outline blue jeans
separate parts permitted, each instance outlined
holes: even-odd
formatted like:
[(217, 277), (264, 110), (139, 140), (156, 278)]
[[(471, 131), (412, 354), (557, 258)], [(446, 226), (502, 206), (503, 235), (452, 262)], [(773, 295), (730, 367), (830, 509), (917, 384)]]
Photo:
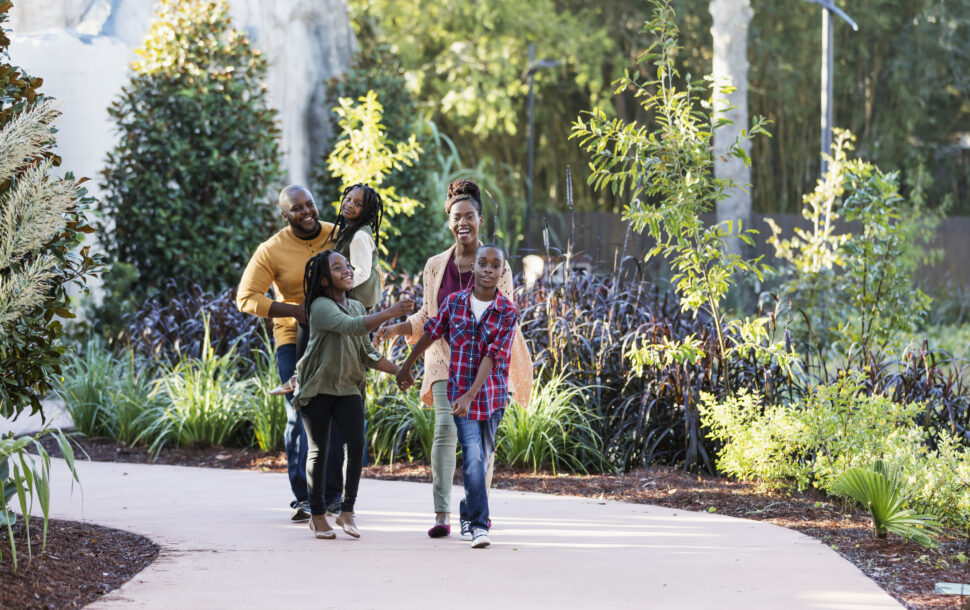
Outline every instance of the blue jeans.
[[(306, 432), (299, 411), (291, 405), (292, 394), (286, 394), (286, 409), (287, 419), (284, 431), (284, 444), (287, 461), (287, 471), (290, 484), (295, 500), (291, 501), (291, 507), (295, 507), (296, 503), (308, 501), (308, 489), (306, 471), (308, 444)], [(344, 458), (343, 443), (337, 426), (331, 426), (325, 492), (325, 501), (328, 506), (341, 500), (343, 484), (343, 462)], [(290, 379), (294, 373), (297, 360), (297, 344), (283, 344), (276, 349), (277, 364), (281, 382)]]
[(465, 498), (460, 504), (460, 519), (469, 521), (472, 528), (488, 529), (487, 525), (489, 514), (486, 480), (486, 470), (495, 448), (494, 435), (505, 411), (500, 408), (488, 421), (476, 420), (454, 416), (458, 437), (462, 450), (462, 469)]

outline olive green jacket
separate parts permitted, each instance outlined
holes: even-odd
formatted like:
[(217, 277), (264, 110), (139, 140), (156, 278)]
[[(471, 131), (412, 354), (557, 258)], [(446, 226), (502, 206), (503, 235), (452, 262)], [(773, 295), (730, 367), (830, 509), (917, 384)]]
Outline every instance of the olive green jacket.
[(366, 314), (363, 304), (348, 298), (343, 306), (326, 297), (317, 297), (311, 305), (309, 319), (310, 337), (306, 352), (296, 365), (296, 373), (299, 384), (291, 402), (298, 407), (306, 405), (315, 395), (322, 394), (340, 396), (355, 395), (364, 396), (366, 368), (375, 368), (382, 355), (371, 343), (364, 319)]

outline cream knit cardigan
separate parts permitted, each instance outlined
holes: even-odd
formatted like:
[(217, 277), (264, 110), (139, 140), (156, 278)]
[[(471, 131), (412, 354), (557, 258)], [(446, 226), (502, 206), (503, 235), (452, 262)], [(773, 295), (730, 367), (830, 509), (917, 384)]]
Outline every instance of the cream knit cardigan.
[[(438, 294), (446, 267), (453, 258), (456, 245), (452, 245), (449, 249), (428, 259), (423, 274), (423, 306), (406, 320), (410, 324), (411, 332), (407, 338), (409, 343), (414, 344), (424, 333), (424, 324), (438, 313)], [(517, 327), (512, 347), (509, 371), (509, 391), (512, 399), (524, 407), (529, 407), (533, 378), (533, 367), (532, 360), (520, 328)], [(422, 402), (428, 406), (433, 406), (432, 384), (437, 381), (447, 381), (449, 375), (450, 359), (450, 349), (445, 339), (443, 338), (434, 342), (424, 354), (424, 372), (420, 391)], [(513, 283), (511, 269), (506, 261), (506, 272), (499, 281), (498, 288), (508, 299), (513, 300)]]

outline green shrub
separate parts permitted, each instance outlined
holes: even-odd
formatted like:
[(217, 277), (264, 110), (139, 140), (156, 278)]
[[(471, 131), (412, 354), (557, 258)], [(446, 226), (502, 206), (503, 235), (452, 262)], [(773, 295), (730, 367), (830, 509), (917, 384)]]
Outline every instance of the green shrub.
[(948, 435), (937, 439), (933, 448), (931, 430), (919, 423), (917, 416), (924, 411), (924, 405), (916, 402), (904, 404), (872, 392), (858, 373), (845, 375), (831, 384), (812, 388), (803, 399), (790, 404), (763, 406), (763, 398), (753, 393), (741, 393), (736, 397), (717, 400), (706, 394), (699, 411), (710, 437), (723, 443), (717, 454), (717, 469), (735, 478), (757, 481), (767, 487), (777, 488), (814, 486), (828, 493), (845, 494), (844, 484), (837, 483), (845, 473), (859, 468), (866, 469), (880, 460), (896, 465), (898, 472), (891, 480), (916, 514), (933, 514), (948, 525), (963, 528), (970, 522), (970, 456), (960, 436)]
[[(0, 526), (6, 527), (14, 574), (18, 569), (17, 547), (12, 527), (18, 516), (7, 507), (10, 500), (16, 496), (26, 530), (29, 534), (29, 524), (36, 500), (39, 506), (43, 520), (41, 554), (45, 549), (50, 506), (50, 456), (38, 440), (47, 433), (54, 435), (67, 466), (75, 481), (79, 481), (75, 468), (73, 451), (62, 431), (48, 428), (32, 436), (0, 438)], [(33, 554), (30, 536), (26, 535), (28, 557), (32, 558)], [(32, 448), (36, 454), (27, 453)], [(0, 549), (0, 561), (4, 557)]]
[(921, 446), (924, 436), (914, 423), (921, 406), (915, 403), (900, 404), (884, 396), (867, 393), (858, 374), (847, 374), (834, 382), (811, 388), (801, 400), (793, 404), (760, 407), (760, 397), (750, 393), (742, 393), (736, 398), (729, 397), (720, 401), (706, 394), (700, 408), (701, 418), (711, 437), (724, 443), (717, 460), (718, 470), (741, 479), (755, 479), (768, 486), (786, 486), (793, 481), (801, 490), (811, 485), (829, 492), (835, 478), (850, 467), (868, 464), (875, 460), (904, 451), (915, 451)]
[[(775, 246), (776, 256), (790, 264), (778, 273), (783, 279), (780, 292), (792, 300), (792, 307), (803, 312), (812, 327), (806, 327), (797, 316), (794, 328), (803, 342), (811, 335), (822, 350), (836, 343), (842, 344), (842, 352), (853, 343), (870, 350), (894, 349), (900, 340), (919, 328), (926, 315), (931, 299), (914, 286), (913, 278), (919, 264), (933, 261), (935, 253), (926, 251), (925, 244), (934, 234), (940, 218), (923, 210), (918, 202), (906, 202), (900, 194), (898, 174), (884, 172), (871, 163), (847, 158), (855, 138), (848, 132), (837, 130), (827, 174), (813, 193), (806, 195), (802, 216), (812, 222), (813, 232), (797, 229), (793, 239), (779, 239), (780, 228), (769, 219), (773, 234), (768, 241)], [(862, 225), (858, 233), (836, 233), (835, 228), (840, 218)]]
[(554, 474), (559, 470), (584, 473), (601, 470), (605, 465), (602, 439), (594, 426), (593, 415), (587, 407), (587, 397), (591, 388), (571, 384), (565, 372), (554, 372), (548, 375), (540, 370), (536, 375), (537, 381), (533, 386), (529, 409), (525, 408), (513, 401), (507, 407), (496, 437), (496, 461), (507, 465), (530, 467), (535, 471), (542, 467), (551, 467)]
[(900, 466), (903, 486), (910, 504), (917, 512), (934, 514), (947, 524), (965, 530), (970, 522), (970, 456), (965, 445), (957, 437), (949, 436), (940, 440), (935, 449), (920, 447), (913, 451), (901, 451), (888, 458)]
[(852, 498), (864, 507), (871, 515), (875, 536), (884, 538), (889, 531), (927, 546), (934, 546), (931, 535), (938, 533), (940, 525), (933, 515), (915, 513), (905, 507), (905, 498), (902, 493), (899, 469), (888, 465), (880, 460), (876, 460), (871, 468), (852, 467), (848, 469), (837, 477), (830, 491), (836, 495)]
[[(40, 399), (49, 392), (62, 367), (60, 342), (64, 333), (60, 319), (73, 317), (68, 287), (79, 285), (102, 269), (101, 256), (91, 256), (88, 247), (77, 249), (86, 233), (94, 232), (86, 220), (92, 201), (69, 173), (63, 178), (54, 177), (53, 170), (61, 161), (54, 152), (55, 139), (52, 124), (58, 113), (54, 103), (38, 91), (43, 79), (28, 75), (7, 60), (10, 40), (0, 26), (0, 128), (4, 137), (0, 149), (0, 417), (13, 418), (28, 407), (35, 412), (41, 411)], [(0, 24), (6, 23), (12, 2), (2, 2), (0, 6)]]
[(702, 422), (708, 431), (708, 436), (723, 443), (716, 460), (718, 471), (742, 480), (755, 480), (767, 487), (784, 487), (793, 480), (804, 486), (812, 477), (812, 471), (800, 459), (806, 448), (803, 440), (807, 432), (804, 423), (794, 416), (792, 408), (785, 406), (763, 406), (763, 397), (748, 391), (742, 391), (736, 396), (719, 401), (706, 394), (699, 407)]
[(281, 175), (275, 112), (268, 105), (263, 81), (267, 71), (267, 61), (231, 23), (225, 0), (163, 0), (158, 6), (149, 34), (137, 52), (133, 77), (109, 110), (120, 134), (118, 143), (108, 155), (102, 186), (105, 192), (104, 209), (114, 228), (102, 242), (113, 259), (133, 266), (139, 277), (123, 292), (116, 278), (106, 277), (106, 286), (112, 293), (112, 307), (118, 307), (123, 297), (138, 303), (170, 277), (183, 284), (192, 281), (213, 292), (236, 283), (251, 251), (274, 230), (276, 215), (271, 203)]

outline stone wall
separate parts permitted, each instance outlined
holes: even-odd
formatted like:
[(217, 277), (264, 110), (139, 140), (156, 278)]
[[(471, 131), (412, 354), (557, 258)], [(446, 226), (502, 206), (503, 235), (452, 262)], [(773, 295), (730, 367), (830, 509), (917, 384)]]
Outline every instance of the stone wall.
[[(58, 152), (63, 158), (62, 168), (80, 176), (98, 178), (107, 152), (116, 141), (106, 109), (127, 81), (134, 48), (141, 43), (149, 28), (154, 2), (150, 0), (16, 0), (11, 11), (11, 60), (32, 74), (44, 77), (43, 92), (60, 100), (63, 115), (58, 122)], [(329, 109), (324, 106), (327, 81), (348, 69), (356, 45), (344, 0), (230, 0), (230, 10), (235, 26), (247, 32), (255, 46), (263, 51), (271, 64), (267, 82), (271, 104), (279, 111), (284, 162), (290, 182), (308, 183), (311, 166), (318, 160), (330, 136)], [(93, 181), (87, 185), (96, 196), (100, 193)]]

